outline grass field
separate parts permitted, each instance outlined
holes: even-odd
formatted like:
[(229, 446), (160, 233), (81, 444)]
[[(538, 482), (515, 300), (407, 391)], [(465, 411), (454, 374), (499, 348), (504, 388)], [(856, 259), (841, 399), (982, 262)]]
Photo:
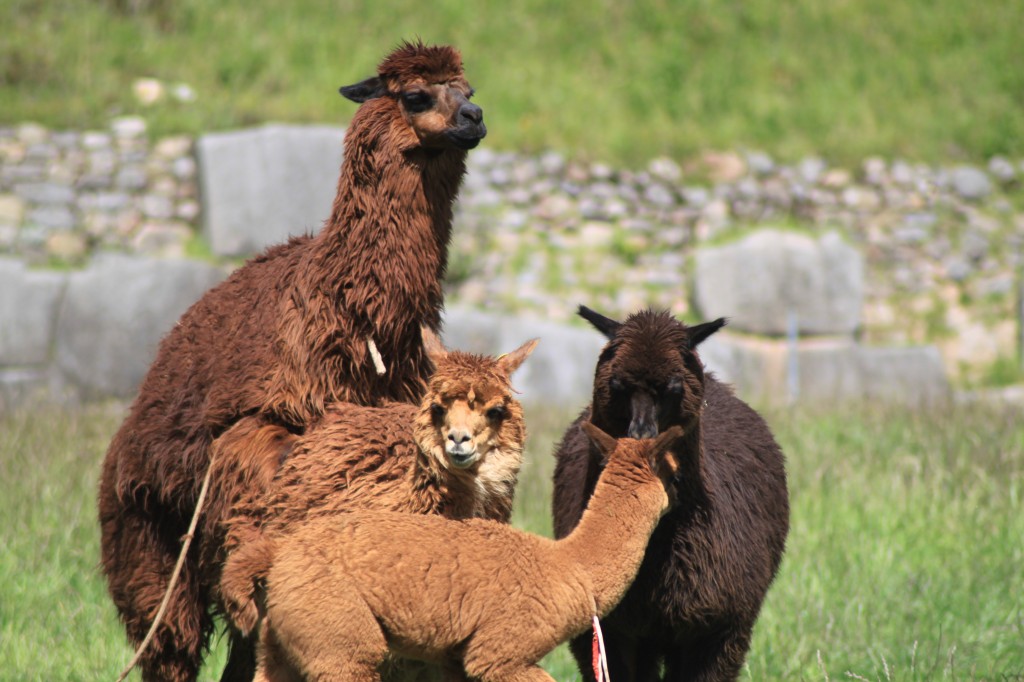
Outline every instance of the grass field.
[[(788, 456), (792, 503), (792, 529), (781, 571), (762, 612), (743, 680), (1024, 680), (1024, 506), (1021, 499), (1024, 468), (1024, 420), (1006, 411), (958, 409), (930, 414), (860, 412), (822, 415), (774, 413), (769, 418)], [(119, 409), (98, 407), (76, 412), (0, 417), (0, 674), (4, 680), (113, 680), (130, 655), (97, 568), (98, 540), (94, 498), (101, 455), (120, 418)], [(549, 533), (550, 451), (569, 416), (533, 409), (528, 415), (531, 433), (514, 522), (537, 532)], [(544, 661), (557, 680), (574, 680), (574, 668), (563, 647)], [(219, 643), (202, 678), (216, 680), (224, 661), (224, 647)]]
[[(983, 160), (994, 154), (1024, 155), (1024, 4), (1015, 1), (979, 3), (962, 0), (731, 1), (727, 0), (600, 2), (529, 0), (515, 3), (399, 0), (361, 1), (270, 0), (0, 0), (0, 124), (34, 119), (55, 128), (105, 127), (110, 116), (143, 113), (156, 134), (178, 131), (203, 132), (269, 121), (344, 123), (355, 108), (337, 95), (337, 87), (367, 76), (384, 53), (403, 38), (456, 44), (462, 49), (490, 130), (488, 147), (521, 151), (555, 148), (573, 156), (629, 164), (663, 154), (682, 157), (707, 148), (758, 148), (787, 160), (813, 152), (837, 162), (858, 162), (871, 153), (924, 161)], [(148, 109), (140, 106), (131, 95), (132, 82), (144, 76), (192, 86), (198, 98), (190, 104), (169, 99)]]

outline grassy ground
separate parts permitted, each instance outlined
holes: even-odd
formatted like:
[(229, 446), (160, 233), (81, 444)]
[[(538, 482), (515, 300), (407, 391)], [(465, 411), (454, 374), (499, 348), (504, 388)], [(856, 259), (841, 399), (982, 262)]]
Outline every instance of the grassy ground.
[[(680, 157), (705, 148), (760, 147), (784, 159), (815, 152), (842, 163), (877, 154), (928, 161), (1024, 154), (1024, 3), (957, 0), (748, 1), (708, 0), (687, 3), (658, 0), (579, 2), (532, 0), (517, 3), (395, 0), (381, 2), (294, 0), (285, 4), (266, 0), (0, 0), (0, 22), (6, 27), (0, 46), (0, 124), (35, 119), (53, 127), (104, 127), (110, 115), (145, 113), (155, 131), (206, 131), (276, 120), (343, 123), (355, 108), (336, 95), (337, 87), (370, 74), (378, 59), (402, 38), (460, 45), (491, 132), (488, 147), (521, 151), (554, 148), (577, 156), (622, 163), (641, 162), (661, 153)], [(191, 84), (198, 96), (193, 104), (167, 101), (145, 110), (133, 101), (130, 85), (140, 76)]]
[[(763, 610), (743, 678), (754, 680), (1006, 680), (1024, 677), (1024, 593), (1019, 567), (1024, 564), (1024, 506), (1021, 499), (1024, 468), (1024, 421), (1009, 413), (958, 409), (930, 414), (860, 412), (823, 415), (775, 413), (768, 416), (788, 456), (793, 512), (787, 556)], [(83, 680), (114, 679), (130, 655), (96, 567), (98, 546), (94, 499), (100, 459), (121, 414), (116, 409), (92, 408), (80, 412), (0, 417), (0, 655), (4, 680)], [(534, 409), (528, 415), (531, 433), (514, 523), (538, 532), (549, 533), (550, 450), (570, 416)], [(558, 680), (574, 679), (571, 659), (562, 647), (544, 662)], [(216, 679), (223, 664), (223, 646), (218, 646), (202, 678)]]

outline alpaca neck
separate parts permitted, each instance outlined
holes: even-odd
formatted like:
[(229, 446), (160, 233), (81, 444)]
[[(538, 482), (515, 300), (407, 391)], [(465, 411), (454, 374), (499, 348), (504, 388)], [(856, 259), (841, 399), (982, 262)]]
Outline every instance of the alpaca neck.
[(668, 505), (668, 498), (661, 482), (650, 473), (612, 461), (603, 471), (578, 525), (568, 536), (556, 545), (576, 563), (585, 567), (590, 577), (594, 598), (599, 616), (604, 616), (619, 602), (638, 572), (649, 539)]
[(446, 268), (454, 202), (465, 171), (466, 151), (455, 150), (433, 151), (411, 145), (404, 121), (380, 106), (359, 111), (346, 136), (346, 151), (331, 215), (317, 240), (326, 259), (320, 272), (342, 313), (355, 320), (366, 334), (374, 334), (380, 344), (404, 332), (410, 320), (438, 328), (443, 299), (442, 282)]
[[(386, 108), (397, 106), (385, 97), (363, 104), (348, 130), (345, 155), (332, 212), (321, 233), (300, 247), (301, 256), (290, 273), (290, 287), (283, 298), (279, 330), (282, 357), (271, 378), (265, 410), (292, 424), (305, 425), (322, 413), (325, 405), (336, 400), (375, 405), (382, 400), (419, 401), (431, 366), (423, 351), (420, 329), (423, 324), (438, 332), (443, 301), (442, 281), (445, 270), (453, 204), (465, 169), (465, 151), (429, 152), (419, 147), (414, 135)], [(384, 372), (378, 372), (369, 341), (383, 360)]]

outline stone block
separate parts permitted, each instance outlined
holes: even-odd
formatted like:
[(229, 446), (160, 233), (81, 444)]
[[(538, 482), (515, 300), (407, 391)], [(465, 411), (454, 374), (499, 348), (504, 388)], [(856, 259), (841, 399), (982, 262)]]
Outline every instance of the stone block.
[(335, 127), (270, 125), (262, 128), (204, 135), (197, 142), (200, 190), (203, 198), (203, 231), (216, 255), (228, 256), (251, 255), (270, 245), (285, 241), (289, 236), (317, 232), (329, 215), (335, 192), (342, 158), (343, 130)]
[(733, 244), (698, 249), (695, 255), (694, 301), (703, 318), (729, 317), (733, 329), (759, 334), (780, 335), (786, 334), (791, 313), (796, 314), (799, 334), (852, 334), (859, 326), (864, 290), (864, 259), (857, 250), (845, 243), (837, 233), (828, 233), (817, 239), (798, 233), (764, 228)]
[(513, 386), (521, 392), (520, 399), (527, 404), (542, 404), (553, 409), (563, 409), (575, 413), (590, 402), (594, 372), (599, 354), (607, 339), (593, 329), (531, 319), (497, 315), (465, 308), (452, 307), (446, 310), (443, 337), (446, 346), (455, 349), (495, 355), (511, 351), (533, 337), (541, 339), (533, 353), (512, 378)]
[(931, 346), (890, 348), (862, 346), (846, 338), (824, 338), (800, 340), (794, 350), (787, 341), (734, 334), (722, 330), (704, 342), (698, 350), (706, 366), (720, 379), (733, 385), (739, 397), (757, 404), (785, 405), (793, 403), (828, 407), (851, 403), (905, 404), (916, 407), (940, 405), (951, 399), (951, 391), (938, 350)]
[(21, 262), (11, 259), (0, 259), (0, 367), (35, 365), (46, 363), (49, 358), (58, 307), (67, 282), (67, 274), (54, 271), (30, 270)]
[(56, 362), (64, 380), (75, 386), (83, 397), (131, 397), (144, 377), (161, 339), (183, 313), (207, 290), (222, 280), (225, 273), (216, 267), (196, 261), (151, 259), (108, 253), (94, 259), (86, 269), (70, 274), (67, 293), (57, 321)]

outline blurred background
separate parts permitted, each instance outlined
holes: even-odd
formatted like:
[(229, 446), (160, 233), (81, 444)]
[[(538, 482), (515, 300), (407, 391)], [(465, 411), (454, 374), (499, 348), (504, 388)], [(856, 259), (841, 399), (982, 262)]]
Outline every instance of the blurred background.
[[(758, 626), (743, 679), (1024, 679), (1024, 522), (1020, 491), (1024, 465), (1024, 39), (1024, 4), (943, 0), (549, 2), (373, 2), (142, 0), (0, 0), (0, 595), (0, 664), (12, 679), (112, 679), (131, 655), (98, 572), (94, 494), (100, 460), (163, 334), (202, 292), (268, 244), (320, 227), (333, 197), (346, 123), (356, 109), (336, 89), (371, 75), (380, 59), (403, 39), (456, 45), (485, 116), (489, 136), (473, 151), (457, 210), (447, 285), (447, 340), (452, 346), (504, 353), (532, 335), (543, 341), (515, 379), (529, 407), (530, 438), (515, 523), (547, 534), (552, 445), (588, 398), (600, 336), (573, 318), (580, 302), (616, 318), (646, 305), (666, 308), (687, 322), (727, 315), (731, 325), (701, 348), (706, 363), (765, 414), (787, 453), (794, 512), (788, 552)], [(577, 675), (563, 648), (544, 663), (560, 681)], [(225, 648), (218, 639), (202, 679), (217, 679)]]

